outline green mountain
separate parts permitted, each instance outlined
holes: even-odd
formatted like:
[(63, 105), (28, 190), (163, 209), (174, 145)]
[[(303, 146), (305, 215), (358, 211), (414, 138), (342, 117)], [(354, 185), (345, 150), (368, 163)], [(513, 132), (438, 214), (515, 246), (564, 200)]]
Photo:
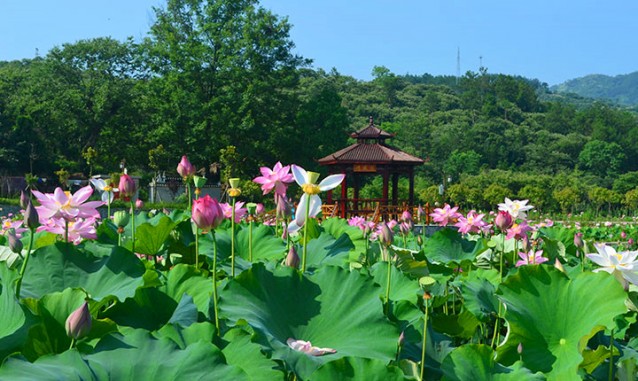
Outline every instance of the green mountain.
[(626, 106), (634, 106), (638, 105), (638, 71), (628, 74), (613, 76), (595, 74), (573, 79), (552, 87), (551, 90), (558, 93), (573, 93), (581, 96), (590, 98), (610, 100), (618, 104)]

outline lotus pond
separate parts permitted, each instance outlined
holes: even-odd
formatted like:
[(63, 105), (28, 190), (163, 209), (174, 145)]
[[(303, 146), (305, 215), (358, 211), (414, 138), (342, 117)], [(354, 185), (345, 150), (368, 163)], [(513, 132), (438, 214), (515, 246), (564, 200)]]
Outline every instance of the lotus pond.
[[(283, 222), (288, 216), (283, 210), (277, 217), (230, 205), (229, 219), (209, 214), (210, 201), (195, 200), (191, 210), (125, 213), (81, 227), (95, 206), (69, 194), (37, 195), (37, 217), (28, 212), (3, 220), (3, 234), (0, 238), (0, 379), (5, 380), (219, 380), (580, 380), (635, 380), (638, 361), (636, 272), (638, 268), (632, 238), (638, 233), (633, 226), (589, 227), (526, 223), (525, 204), (501, 204), (501, 213), (461, 215), (448, 206), (434, 212), (442, 230), (427, 238), (411, 227), (414, 217), (408, 213), (396, 225), (338, 218), (316, 219), (314, 199), (323, 182), (315, 187), (304, 187), (306, 217)], [(68, 213), (60, 226), (50, 221), (57, 217), (47, 203), (57, 197), (68, 197), (57, 212)]]

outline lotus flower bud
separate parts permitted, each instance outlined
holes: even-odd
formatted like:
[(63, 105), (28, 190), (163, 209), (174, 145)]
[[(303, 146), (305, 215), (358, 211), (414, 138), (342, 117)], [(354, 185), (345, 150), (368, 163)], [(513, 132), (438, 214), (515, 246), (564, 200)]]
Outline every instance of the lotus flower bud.
[(405, 222), (412, 221), (412, 217), (411, 213), (407, 210), (404, 210), (401, 216), (401, 221)]
[(501, 231), (505, 231), (511, 227), (513, 223), (513, 220), (509, 212), (505, 211), (499, 211), (497, 216), (495, 218), (494, 223)]
[(517, 353), (520, 355), (522, 355), (523, 351), (523, 347), (522, 343), (519, 343), (517, 347)]
[(292, 214), (291, 206), (288, 202), (285, 197), (281, 196), (280, 195), (277, 199), (277, 201), (276, 214), (278, 219), (285, 219), (289, 218)]
[(118, 187), (120, 196), (125, 199), (129, 199), (136, 194), (136, 185), (134, 180), (127, 174), (122, 174), (119, 183)]
[(144, 202), (140, 199), (137, 199), (135, 203), (135, 207), (137, 210), (141, 210), (144, 206)]
[(380, 227), (379, 236), (380, 242), (386, 245), (386, 246), (390, 246), (392, 244), (393, 240), (393, 234), (387, 224), (383, 223), (382, 223)]
[(13, 229), (10, 229), (8, 233), (8, 241), (9, 247), (11, 251), (17, 254), (21, 254), (23, 247), (23, 245), (20, 239), (18, 238)]
[(561, 262), (556, 258), (554, 265), (555, 268), (564, 273), (566, 273), (564, 267), (563, 267)]
[(622, 240), (626, 239), (627, 235), (626, 232), (622, 231), (620, 235), (621, 239), (624, 239)]
[(31, 201), (29, 201), (24, 214), (24, 225), (31, 229), (35, 229), (40, 225), (38, 213)]
[(398, 346), (401, 347), (403, 346), (405, 340), (405, 336), (404, 331), (402, 331), (398, 339)]
[(195, 167), (191, 164), (186, 155), (183, 155), (177, 167), (177, 171), (180, 176), (184, 179), (186, 180), (187, 179), (195, 174)]
[(265, 209), (263, 204), (261, 203), (257, 203), (255, 212), (257, 216), (258, 215), (262, 215), (264, 213)]
[(417, 220), (420, 224), (420, 222), (424, 222), (425, 212), (421, 205), (419, 205), (417, 211)]
[(420, 247), (423, 246), (423, 239), (421, 235), (418, 235), (417, 238), (417, 243)]
[(283, 223), (285, 224), (282, 224), (283, 228), (282, 229), (282, 233), (281, 238), (283, 241), (287, 241), (288, 237), (288, 233), (287, 224)]
[(292, 267), (298, 269), (300, 264), (300, 259), (294, 246), (291, 246), (288, 253), (285, 261), (285, 265), (289, 267)]
[(409, 224), (405, 222), (402, 222), (399, 226), (399, 230), (402, 235), (408, 235), (411, 230)]
[(578, 249), (582, 249), (584, 246), (584, 242), (582, 238), (583, 235), (582, 232), (577, 232), (574, 236), (574, 244)]
[(530, 244), (529, 237), (526, 235), (524, 235), (521, 241), (523, 251), (526, 253), (530, 251)]
[(216, 228), (223, 221), (224, 217), (223, 211), (217, 200), (212, 198), (208, 195), (193, 201), (192, 214), (192, 220), (196, 225), (199, 228), (205, 231)]
[(30, 197), (23, 191), (21, 191), (20, 197), (20, 201), (19, 201), (21, 209), (26, 209), (27, 206), (30, 200)]
[(199, 176), (194, 176), (193, 179), (194, 184), (196, 188), (201, 188), (205, 185), (207, 180), (205, 177)]
[(92, 320), (90, 312), (88, 307), (88, 303), (84, 301), (84, 304), (76, 310), (67, 318), (65, 326), (66, 332), (68, 336), (76, 340), (83, 337), (90, 332), (92, 325)]
[(629, 238), (627, 243), (628, 243), (629, 246), (632, 246), (634, 244), (634, 240), (633, 238)]

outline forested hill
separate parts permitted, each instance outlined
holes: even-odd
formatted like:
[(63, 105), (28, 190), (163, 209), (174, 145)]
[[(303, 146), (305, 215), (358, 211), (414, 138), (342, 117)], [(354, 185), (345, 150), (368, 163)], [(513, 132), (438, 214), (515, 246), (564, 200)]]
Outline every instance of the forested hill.
[[(130, 172), (145, 175), (160, 171), (173, 173), (181, 155), (186, 154), (199, 169), (222, 164), (222, 174), (249, 179), (258, 175), (260, 164), (295, 163), (319, 171), (316, 160), (348, 145), (349, 133), (366, 126), (371, 115), (378, 126), (397, 135), (390, 143), (427, 161), (418, 170), (418, 189), (440, 183), (442, 179), (463, 180), (484, 175), (470, 189), (480, 194), (497, 178), (502, 189), (492, 199), (512, 196), (528, 185), (541, 192), (572, 187), (609, 187), (624, 193), (638, 185), (638, 118), (635, 112), (597, 102), (576, 105), (563, 101), (546, 101), (551, 93), (544, 83), (519, 77), (493, 74), (484, 69), (461, 76), (397, 75), (384, 67), (374, 67), (372, 81), (362, 81), (338, 72), (310, 69), (308, 60), (294, 54), (287, 21), (258, 6), (257, 0), (232, 1), (233, 7), (216, 7), (219, 2), (170, 0), (167, 7), (159, 11), (148, 38), (141, 42), (98, 38), (65, 44), (50, 51), (44, 58), (0, 63), (0, 176), (31, 173), (51, 178), (61, 168), (70, 173), (116, 173), (123, 159)], [(628, 179), (624, 185), (615, 185), (619, 178)], [(513, 172), (529, 176), (519, 181)], [(509, 171), (499, 178), (493, 171)], [(230, 24), (229, 19), (244, 21)]]
[(609, 100), (621, 105), (628, 106), (638, 106), (638, 71), (629, 74), (613, 76), (595, 74), (570, 80), (558, 85), (552, 87), (550, 90), (561, 93), (573, 93), (582, 96), (596, 99)]

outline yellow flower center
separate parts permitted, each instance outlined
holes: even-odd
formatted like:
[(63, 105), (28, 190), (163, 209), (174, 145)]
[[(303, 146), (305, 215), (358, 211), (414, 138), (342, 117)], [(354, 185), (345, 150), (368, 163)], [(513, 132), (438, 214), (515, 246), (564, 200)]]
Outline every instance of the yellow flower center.
[(228, 190), (228, 192), (229, 196), (234, 198), (239, 196), (241, 194), (241, 190), (237, 188), (232, 188)]
[(108, 185), (106, 185), (103, 189), (103, 191), (107, 192), (111, 192), (113, 188), (112, 186)]
[(315, 195), (320, 193), (320, 189), (318, 185), (309, 183), (302, 185), (302, 191), (303, 189), (304, 193), (311, 195)]

